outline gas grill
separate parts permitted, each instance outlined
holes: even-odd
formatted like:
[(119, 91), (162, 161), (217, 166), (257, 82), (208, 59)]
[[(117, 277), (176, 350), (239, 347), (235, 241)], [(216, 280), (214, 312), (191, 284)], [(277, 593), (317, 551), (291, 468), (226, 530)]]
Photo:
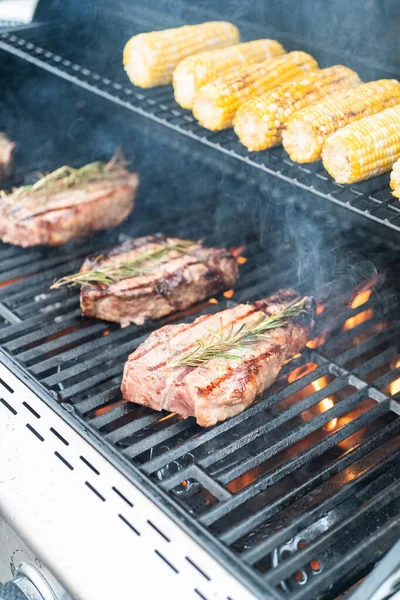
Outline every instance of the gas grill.
[[(121, 67), (121, 49), (131, 34), (225, 16), (206, 1), (201, 9), (178, 7), (173, 17), (161, 1), (159, 12), (120, 4), (112, 9), (102, 5), (93, 16), (85, 4), (41, 2), (34, 23), (0, 32), (2, 56), (2, 126), (18, 144), (15, 176), (8, 186), (30, 183), (36, 172), (107, 158), (119, 147), (142, 178), (135, 210), (120, 228), (57, 248), (23, 249), (2, 244), (0, 255), (0, 582), (14, 578), (33, 599), (190, 598), (233, 600), (256, 598), (283, 600), (394, 598), (399, 586), (400, 492), (400, 381), (399, 312), (400, 204), (390, 193), (387, 174), (349, 187), (334, 183), (320, 165), (295, 165), (280, 148), (248, 154), (231, 131), (209, 133), (174, 102), (170, 86), (141, 91), (130, 85)], [(284, 286), (318, 298), (317, 328), (304, 351), (285, 365), (272, 387), (247, 411), (211, 428), (202, 430), (194, 421), (121, 401), (120, 384), (125, 359), (153, 330), (168, 322), (190, 321), (203, 314), (265, 297)], [(76, 289), (49, 290), (53, 280), (79, 269), (85, 257), (129, 238), (159, 232), (232, 248), (242, 272), (235, 288), (161, 321), (121, 329), (117, 324), (82, 318)], [(246, 38), (277, 37), (287, 49), (300, 48), (312, 53), (322, 66), (341, 62), (357, 70), (364, 79), (397, 75), (396, 68), (322, 47), (315, 37), (304, 43), (272, 25), (256, 25), (261, 3), (254, 3), (254, 16), (245, 12), (234, 18)], [(15, 584), (7, 584), (0, 593), (7, 600)]]

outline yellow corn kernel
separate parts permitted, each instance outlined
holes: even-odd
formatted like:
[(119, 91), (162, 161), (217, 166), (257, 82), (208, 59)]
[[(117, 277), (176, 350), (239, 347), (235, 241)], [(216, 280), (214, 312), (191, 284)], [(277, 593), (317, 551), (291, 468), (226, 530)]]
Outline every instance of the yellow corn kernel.
[(394, 190), (393, 193), (397, 198), (400, 198), (400, 159), (394, 163), (390, 177), (390, 187)]
[(123, 64), (128, 75), (133, 84), (146, 88), (171, 83), (173, 71), (180, 61), (189, 56), (207, 50), (226, 47), (240, 42), (240, 34), (236, 26), (228, 22), (217, 21), (147, 33), (142, 33), (132, 37), (125, 46), (123, 54)]
[(173, 75), (173, 83), (176, 102), (181, 106), (188, 109), (192, 108), (194, 96), (201, 86), (234, 69), (241, 66), (254, 64), (285, 53), (284, 49), (280, 43), (274, 40), (266, 39), (261, 39), (224, 48), (200, 53), (182, 60), (175, 69)]
[(395, 162), (400, 156), (400, 104), (392, 108), (389, 108), (379, 113), (350, 124), (331, 135), (324, 144), (322, 152), (322, 158), (324, 166), (330, 175), (339, 183), (351, 183), (367, 179), (390, 170)]
[(280, 144), (282, 140), (281, 133), (285, 122), (297, 111), (321, 99), (334, 91), (343, 90), (356, 87), (360, 82), (358, 74), (344, 66), (338, 65), (329, 68), (313, 71), (297, 80), (286, 82), (268, 93), (250, 100), (242, 105), (238, 110), (234, 119), (234, 129), (240, 140), (250, 151), (259, 151)]
[(301, 51), (295, 51), (282, 56), (249, 66), (242, 67), (203, 86), (195, 96), (193, 108), (194, 115), (205, 128), (212, 130), (220, 130), (231, 126), (235, 114), (239, 106), (251, 98), (269, 91), (284, 82), (295, 78), (305, 72), (318, 68), (317, 63), (313, 57)]
[(400, 103), (400, 83), (396, 80), (385, 79), (362, 84), (355, 89), (334, 93), (322, 101), (305, 108), (295, 113), (286, 123), (282, 132), (282, 142), (285, 149), (293, 161), (304, 163), (316, 161), (320, 158), (323, 145), (327, 138), (337, 130), (353, 122), (377, 113), (385, 109)]

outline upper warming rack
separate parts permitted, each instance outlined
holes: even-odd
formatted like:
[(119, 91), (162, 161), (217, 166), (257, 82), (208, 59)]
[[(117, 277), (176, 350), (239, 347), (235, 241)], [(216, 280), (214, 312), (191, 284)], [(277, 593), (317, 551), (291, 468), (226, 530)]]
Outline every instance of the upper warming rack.
[[(145, 21), (137, 23), (129, 21), (128, 34), (114, 40), (109, 39), (110, 34), (106, 27), (96, 23), (96, 40), (89, 43), (90, 35), (83, 25), (74, 25), (74, 44), (71, 43), (67, 29), (60, 25), (40, 25), (17, 32), (0, 33), (0, 47), (26, 60), (133, 112), (152, 120), (246, 164), (248, 168), (258, 170), (253, 175), (273, 189), (279, 179), (279, 195), (285, 202), (294, 200), (306, 206), (307, 210), (316, 205), (316, 200), (329, 201), (388, 228), (393, 232), (400, 232), (400, 202), (390, 194), (389, 173), (354, 185), (342, 185), (335, 183), (323, 168), (321, 163), (303, 164), (293, 163), (281, 147), (251, 153), (239, 142), (233, 130), (212, 132), (200, 127), (190, 112), (179, 107), (174, 100), (172, 86), (165, 86), (144, 90), (131, 85), (122, 68), (122, 48), (128, 36), (151, 29), (153, 25)], [(288, 51), (296, 47), (311, 52), (322, 66), (330, 64), (344, 63), (358, 71), (363, 79), (392, 76), (396, 74), (358, 64), (349, 64), (350, 60), (333, 52), (304, 46), (279, 38)], [(256, 37), (260, 32), (252, 31), (250, 37)], [(115, 23), (114, 31), (118, 31), (119, 23)], [(107, 45), (107, 58), (103, 53)], [(88, 50), (80, 51), (87, 46)]]

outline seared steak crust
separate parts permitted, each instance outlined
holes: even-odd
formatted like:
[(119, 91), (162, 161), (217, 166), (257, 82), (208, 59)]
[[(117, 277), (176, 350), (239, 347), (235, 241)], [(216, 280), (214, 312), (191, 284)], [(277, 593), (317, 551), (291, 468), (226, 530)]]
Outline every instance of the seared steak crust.
[(121, 166), (83, 184), (76, 185), (67, 189), (53, 192), (44, 188), (43, 193), (37, 194), (33, 197), (26, 193), (15, 192), (0, 199), (0, 237), (2, 241), (25, 247), (43, 244), (53, 246), (61, 245), (75, 238), (88, 236), (95, 231), (106, 229), (119, 225), (133, 210), (135, 192), (139, 182), (138, 175), (130, 172)]
[(15, 143), (9, 140), (4, 134), (0, 133), (0, 182), (10, 176), (13, 166), (13, 152), (15, 147)]
[[(181, 250), (171, 248), (155, 260), (149, 260), (143, 263), (144, 273), (108, 285), (96, 284), (81, 287), (81, 308), (84, 315), (117, 322), (124, 326), (132, 322), (139, 325), (150, 319), (156, 319), (176, 311), (182, 310), (215, 293), (233, 286), (238, 276), (238, 267), (235, 259), (225, 248), (206, 248), (200, 243), (195, 242)], [(182, 241), (177, 238), (172, 238), (160, 234), (129, 240), (105, 255), (89, 257), (83, 265), (81, 271), (99, 270), (108, 266), (140, 260), (145, 256), (166, 248), (166, 244), (173, 246)]]
[(252, 404), (257, 396), (272, 384), (285, 361), (298, 352), (305, 346), (314, 323), (315, 305), (313, 298), (307, 298), (305, 312), (290, 320), (285, 327), (268, 330), (268, 337), (262, 337), (253, 345), (234, 352), (241, 358), (214, 358), (199, 367), (176, 366), (176, 360), (196, 348), (198, 339), (206, 340), (222, 326), (223, 330), (237, 330), (241, 325), (255, 323), (264, 315), (271, 316), (281, 312), (299, 297), (293, 290), (281, 290), (275, 296), (247, 305), (242, 305), (214, 314), (200, 317), (190, 324), (168, 325), (154, 332), (129, 357), (125, 366), (121, 390), (125, 399), (158, 410), (168, 410), (177, 413), (183, 417), (195, 416), (199, 425), (209, 426), (239, 413)]

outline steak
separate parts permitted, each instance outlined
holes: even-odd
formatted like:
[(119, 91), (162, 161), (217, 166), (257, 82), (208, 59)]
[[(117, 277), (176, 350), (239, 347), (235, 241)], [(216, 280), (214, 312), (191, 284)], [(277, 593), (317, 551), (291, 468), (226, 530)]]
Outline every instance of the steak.
[[(33, 185), (17, 189), (11, 193), (0, 198), (0, 237), (2, 241), (25, 247), (43, 244), (53, 246), (61, 245), (73, 239), (88, 236), (95, 231), (107, 229), (119, 225), (133, 210), (135, 192), (139, 182), (138, 175), (125, 169), (121, 164), (111, 163), (93, 163), (77, 170), (64, 167), (37, 182)], [(59, 172), (65, 176), (56, 176)]]
[[(125, 366), (121, 388), (124, 399), (158, 410), (172, 411), (183, 417), (194, 416), (200, 426), (210, 426), (240, 413), (255, 401), (256, 397), (273, 383), (282, 366), (289, 358), (303, 349), (314, 324), (315, 302), (311, 297), (300, 298), (294, 290), (281, 290), (274, 296), (249, 304), (241, 304), (216, 314), (201, 316), (190, 324), (168, 325), (152, 333), (129, 357)], [(304, 309), (296, 316), (287, 318), (283, 326), (271, 328), (263, 335), (253, 337), (250, 342), (222, 356), (214, 357), (197, 366), (179, 365), (183, 357), (195, 357), (197, 349), (216, 340), (242, 333), (244, 328), (257, 326), (265, 316), (278, 318), (281, 313), (300, 301)]]
[(0, 181), (2, 181), (10, 176), (13, 166), (13, 154), (15, 146), (15, 143), (9, 140), (4, 134), (0, 133)]
[[(223, 248), (206, 248), (199, 242), (192, 242), (159, 234), (154, 236), (148, 236), (127, 241), (107, 254), (88, 258), (82, 266), (81, 273), (97, 273), (112, 274), (115, 280), (110, 284), (95, 283), (83, 286), (81, 290), (81, 307), (83, 315), (118, 322), (123, 326), (133, 323), (140, 325), (149, 319), (156, 319), (176, 311), (182, 310), (211, 295), (233, 286), (238, 276), (238, 265), (232, 254)], [(127, 273), (135, 267), (131, 276)], [(118, 267), (122, 270), (118, 278)]]

